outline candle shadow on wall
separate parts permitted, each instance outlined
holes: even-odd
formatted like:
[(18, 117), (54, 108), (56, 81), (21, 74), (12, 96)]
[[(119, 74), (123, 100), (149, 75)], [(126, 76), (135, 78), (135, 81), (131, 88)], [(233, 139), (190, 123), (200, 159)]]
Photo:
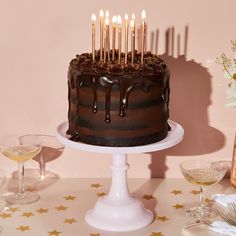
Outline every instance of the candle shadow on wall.
[[(175, 38), (175, 31), (174, 27), (167, 29), (166, 32), (165, 53), (159, 56), (166, 62), (169, 68), (171, 76), (170, 81), (170, 102), (169, 106), (170, 112), (170, 119), (178, 123), (183, 127), (185, 132), (183, 141), (177, 145), (171, 148), (151, 153), (151, 163), (149, 167), (151, 171), (151, 177), (165, 177), (165, 172), (169, 169), (166, 165), (166, 156), (187, 156), (202, 155), (215, 152), (223, 147), (225, 142), (225, 136), (217, 129), (209, 125), (208, 109), (211, 104), (211, 95), (212, 91), (211, 82), (212, 77), (206, 68), (193, 60), (187, 60), (187, 49), (189, 28), (186, 25), (183, 43), (184, 48), (182, 56), (180, 50), (181, 40), (179, 33)], [(174, 47), (174, 39), (177, 38), (176, 51)], [(157, 34), (156, 41), (158, 41), (158, 29), (155, 34)], [(157, 53), (158, 47), (156, 45), (155, 52)], [(175, 50), (177, 55), (174, 56)], [(177, 165), (176, 168), (180, 168)]]
[[(168, 169), (166, 162), (166, 157), (173, 158), (177, 156), (186, 156), (202, 155), (215, 152), (223, 147), (225, 142), (225, 136), (217, 129), (209, 125), (208, 109), (211, 104), (211, 100), (210, 99), (212, 90), (211, 83), (212, 77), (206, 68), (193, 60), (187, 60), (188, 37), (189, 29), (187, 25), (182, 42), (180, 33), (175, 38), (175, 28), (173, 27), (167, 29), (165, 35), (165, 52), (162, 56), (158, 53), (159, 35), (159, 29), (151, 33), (151, 51), (159, 56), (165, 61), (169, 68), (171, 76), (170, 81), (170, 102), (169, 106), (170, 112), (170, 119), (180, 124), (184, 129), (184, 137), (182, 141), (175, 146), (168, 149), (150, 153), (151, 157), (151, 163), (149, 166), (152, 178), (165, 178), (165, 174)], [(156, 190), (158, 186), (150, 181), (147, 181), (134, 192), (141, 197), (146, 194), (151, 196)], [(155, 198), (150, 201), (144, 201), (144, 205), (155, 213), (155, 210), (158, 203)], [(174, 167), (179, 171), (179, 166)], [(180, 45), (182, 45), (182, 54)], [(158, 185), (162, 183), (159, 181)], [(177, 44), (176, 48), (173, 47)]]

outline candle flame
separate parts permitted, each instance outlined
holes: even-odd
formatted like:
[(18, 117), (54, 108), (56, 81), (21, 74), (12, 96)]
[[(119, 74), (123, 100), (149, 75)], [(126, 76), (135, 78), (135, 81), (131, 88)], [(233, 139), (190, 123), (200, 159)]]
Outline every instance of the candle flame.
[(105, 26), (108, 26), (109, 24), (109, 18), (106, 18), (105, 21)]
[(117, 22), (120, 27), (122, 23), (121, 17), (119, 14), (117, 17)]
[(146, 18), (146, 14), (145, 10), (142, 10), (142, 19), (145, 20)]
[(91, 17), (92, 23), (95, 23), (96, 21), (96, 15), (94, 14), (93, 13)]
[(115, 25), (117, 21), (117, 18), (115, 14), (112, 18), (112, 23)]
[(100, 17), (104, 17), (104, 12), (101, 8), (100, 13)]
[(132, 17), (132, 19), (135, 20), (135, 14), (133, 12)]
[(125, 14), (125, 21), (128, 21), (128, 14)]
[(107, 9), (105, 14), (106, 18), (109, 18), (109, 11)]

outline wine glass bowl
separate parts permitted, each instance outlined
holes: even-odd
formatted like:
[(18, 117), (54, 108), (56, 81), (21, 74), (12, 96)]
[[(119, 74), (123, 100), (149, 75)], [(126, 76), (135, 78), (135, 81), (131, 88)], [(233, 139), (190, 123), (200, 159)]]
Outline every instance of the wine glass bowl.
[[(61, 142), (58, 141), (56, 137), (52, 135), (42, 134), (35, 134), (35, 136), (37, 136), (41, 139), (42, 143), (42, 147), (41, 151), (32, 159), (39, 163), (39, 171), (40, 179), (43, 180), (47, 177), (55, 177), (56, 175), (48, 171), (46, 171), (46, 163), (54, 160), (58, 158), (63, 152), (65, 147), (64, 146)], [(27, 139), (29, 135), (24, 135), (25, 136), (21, 136), (19, 139), (21, 143), (24, 143)]]
[(204, 192), (206, 188), (207, 187), (217, 183), (223, 178), (227, 170), (227, 166), (225, 163), (221, 162), (214, 162), (203, 160), (187, 160), (189, 161), (185, 161), (180, 164), (180, 169), (182, 173), (186, 180), (192, 184), (196, 185), (200, 187), (200, 204), (199, 206), (194, 208), (187, 211), (187, 215), (193, 217), (197, 219), (206, 219), (214, 216), (218, 213), (216, 211), (208, 206), (205, 205), (205, 199)]
[(18, 186), (19, 188), (17, 193), (13, 193), (6, 195), (5, 199), (7, 203), (12, 204), (26, 204), (30, 203), (35, 202), (40, 198), (38, 194), (34, 192), (29, 192), (25, 191), (24, 180), (24, 163), (29, 160), (33, 158), (41, 151), (42, 143), (40, 138), (34, 135), (29, 135), (25, 141), (24, 143), (19, 142), (19, 136), (15, 135), (17, 136), (10, 136), (4, 137), (0, 139), (0, 150), (3, 155), (8, 158), (17, 162), (18, 164), (18, 179), (19, 181)]

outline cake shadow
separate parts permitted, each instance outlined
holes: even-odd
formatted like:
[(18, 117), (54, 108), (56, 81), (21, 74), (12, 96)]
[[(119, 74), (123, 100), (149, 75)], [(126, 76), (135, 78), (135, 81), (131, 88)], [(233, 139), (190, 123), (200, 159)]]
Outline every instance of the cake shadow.
[(161, 179), (157, 181), (151, 181), (149, 178), (148, 180), (132, 193), (132, 195), (133, 195), (139, 199), (143, 204), (145, 208), (151, 210), (154, 216), (154, 220), (156, 217), (156, 209), (158, 205), (158, 199), (154, 196), (153, 196), (156, 191), (157, 188), (158, 190), (158, 186), (162, 183), (163, 180)]
[(155, 178), (156, 177), (164, 178), (167, 170), (166, 161), (166, 156), (189, 156), (209, 154), (223, 148), (225, 143), (225, 138), (224, 134), (215, 128), (209, 125), (208, 112), (208, 108), (211, 104), (210, 96), (212, 91), (211, 82), (212, 77), (206, 68), (193, 60), (186, 60), (186, 55), (181, 55), (176, 58), (175, 58), (166, 54), (160, 56), (166, 63), (169, 67), (171, 76), (170, 81), (170, 102), (169, 106), (170, 112), (170, 119), (180, 124), (184, 129), (184, 137), (182, 142), (172, 148), (151, 153), (151, 163), (149, 167), (151, 172), (151, 177)]

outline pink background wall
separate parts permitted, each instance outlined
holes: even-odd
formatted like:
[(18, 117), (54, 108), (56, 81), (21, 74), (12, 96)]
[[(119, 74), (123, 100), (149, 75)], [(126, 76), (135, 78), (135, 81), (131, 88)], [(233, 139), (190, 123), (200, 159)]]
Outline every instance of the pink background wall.
[[(165, 59), (171, 70), (171, 114), (170, 118), (182, 124), (186, 132), (184, 141), (176, 147), (163, 151), (150, 154), (128, 155), (128, 161), (131, 165), (129, 172), (129, 177), (146, 177), (153, 176), (180, 177), (179, 164), (183, 159), (198, 158), (231, 160), (233, 142), (235, 131), (236, 109), (225, 108), (225, 89), (228, 83), (223, 77), (221, 67), (215, 64), (215, 59), (222, 51), (232, 56), (230, 48), (230, 39), (236, 39), (236, 32), (234, 28), (236, 1), (232, 0), (223, 1), (211, 0), (206, 1), (200, 0), (165, 0), (115, 1), (43, 0), (39, 1), (23, 0), (19, 1), (7, 0), (0, 0), (0, 66), (1, 70), (0, 83), (0, 135), (15, 133), (36, 133), (55, 134), (57, 126), (67, 119), (67, 70), (70, 60), (78, 53), (90, 51), (90, 19), (92, 13), (97, 13), (97, 18), (101, 8), (110, 10), (110, 15), (116, 14), (135, 13), (139, 22), (142, 9), (146, 9), (148, 28), (149, 44), (151, 31), (159, 30), (158, 52)], [(47, 168), (63, 177), (105, 177), (110, 176), (110, 155), (97, 154), (66, 149), (61, 157), (47, 164)], [(165, 32), (168, 27), (175, 27), (175, 36), (179, 33), (181, 38), (180, 54), (184, 54), (184, 33), (186, 24), (189, 28), (187, 50), (186, 56), (177, 56), (177, 41), (175, 37), (174, 56), (168, 56), (165, 52)], [(0, 156), (0, 167), (6, 169), (9, 176), (16, 168), (16, 163)], [(34, 161), (30, 161), (26, 164), (26, 168), (37, 168), (38, 164)]]

